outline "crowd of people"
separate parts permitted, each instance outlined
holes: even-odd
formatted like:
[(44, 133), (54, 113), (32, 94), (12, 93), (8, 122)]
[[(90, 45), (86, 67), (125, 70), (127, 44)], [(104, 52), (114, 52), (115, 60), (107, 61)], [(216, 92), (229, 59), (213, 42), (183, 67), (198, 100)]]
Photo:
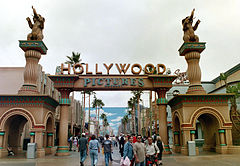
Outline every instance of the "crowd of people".
[(88, 154), (89, 154), (91, 161), (91, 166), (96, 166), (98, 161), (98, 153), (103, 152), (105, 159), (105, 166), (109, 166), (109, 161), (113, 161), (112, 155), (114, 146), (117, 147), (119, 146), (119, 152), (121, 155), (121, 159), (120, 166), (157, 166), (162, 165), (162, 153), (164, 149), (164, 145), (162, 141), (160, 136), (155, 135), (151, 137), (143, 137), (140, 135), (134, 136), (136, 135), (128, 135), (120, 134), (120, 136), (114, 136), (110, 137), (107, 133), (105, 137), (101, 136), (97, 138), (94, 134), (90, 136), (92, 137), (86, 138), (86, 136), (83, 132), (80, 138), (76, 137), (70, 137), (69, 140), (70, 146), (70, 150), (76, 151), (80, 152), (80, 166), (84, 166), (84, 162)]

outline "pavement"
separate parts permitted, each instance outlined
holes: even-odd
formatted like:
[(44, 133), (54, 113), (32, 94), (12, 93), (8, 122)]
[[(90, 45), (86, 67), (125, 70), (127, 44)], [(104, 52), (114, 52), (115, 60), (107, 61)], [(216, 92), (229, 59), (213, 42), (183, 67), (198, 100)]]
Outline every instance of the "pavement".
[[(240, 166), (240, 155), (238, 154), (234, 155), (228, 154), (223, 155), (209, 152), (203, 152), (198, 156), (184, 156), (179, 154), (165, 155), (163, 157), (163, 165), (170, 166)], [(78, 166), (80, 165), (79, 161), (80, 161), (79, 152), (71, 152), (71, 155), (62, 157), (50, 155), (43, 158), (31, 159), (27, 159), (23, 156), (11, 156), (6, 158), (0, 159), (0, 166)], [(120, 160), (121, 159), (118, 148), (115, 147), (113, 153), (113, 160), (114, 161), (110, 162), (109, 166), (119, 166)], [(99, 153), (97, 166), (104, 166), (104, 155), (101, 153)], [(91, 166), (90, 161), (90, 157), (88, 156), (84, 164), (86, 166)]]

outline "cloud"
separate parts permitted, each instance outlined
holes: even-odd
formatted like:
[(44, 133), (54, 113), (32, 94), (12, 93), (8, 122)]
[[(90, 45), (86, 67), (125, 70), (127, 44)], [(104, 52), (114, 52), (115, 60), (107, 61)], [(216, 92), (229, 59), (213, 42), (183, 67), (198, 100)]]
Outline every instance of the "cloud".
[(108, 124), (111, 126), (111, 127), (116, 125), (117, 124), (111, 123)]
[(118, 114), (115, 113), (109, 113), (105, 112), (106, 115), (109, 116), (113, 116)]
[(122, 117), (120, 116), (119, 115), (116, 119), (112, 119), (111, 122), (116, 122), (121, 121)]

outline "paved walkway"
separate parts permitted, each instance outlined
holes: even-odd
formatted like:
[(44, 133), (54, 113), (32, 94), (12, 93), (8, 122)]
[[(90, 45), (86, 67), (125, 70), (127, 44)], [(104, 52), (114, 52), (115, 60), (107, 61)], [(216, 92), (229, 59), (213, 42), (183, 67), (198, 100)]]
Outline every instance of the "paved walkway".
[[(170, 166), (225, 166), (240, 166), (240, 155), (224, 155), (213, 153), (201, 153), (201, 155), (197, 156), (183, 156), (178, 154), (168, 155), (163, 156), (163, 165)], [(70, 156), (61, 157), (55, 156), (46, 156), (45, 158), (31, 159), (26, 159), (22, 157), (10, 157), (2, 159), (0, 159), (0, 166), (79, 166), (79, 153), (77, 152), (71, 152)], [(120, 155), (117, 148), (114, 148), (113, 157), (114, 162), (110, 162), (110, 166), (119, 166), (120, 160)], [(104, 166), (104, 155), (100, 152), (99, 157), (98, 166)], [(88, 156), (85, 162), (85, 166), (90, 166), (90, 160), (89, 156)]]

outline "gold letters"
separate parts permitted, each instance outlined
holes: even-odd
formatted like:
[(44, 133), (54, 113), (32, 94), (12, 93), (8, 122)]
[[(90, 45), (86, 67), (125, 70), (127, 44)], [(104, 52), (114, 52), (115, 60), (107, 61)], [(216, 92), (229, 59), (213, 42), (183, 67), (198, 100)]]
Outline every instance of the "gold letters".
[[(164, 64), (157, 64), (156, 68), (153, 64), (148, 63), (144, 67), (145, 74), (155, 74), (155, 70), (157, 75), (158, 73), (159, 75), (163, 74), (166, 70), (166, 68)], [(84, 73), (86, 71), (85, 73), (90, 75), (94, 74), (93, 73), (89, 71), (89, 67), (87, 63), (84, 65), (86, 65), (86, 69), (84, 70), (84, 66), (82, 64), (76, 63), (78, 64), (74, 64), (72, 68), (74, 74), (80, 75)], [(131, 64), (117, 64), (117, 63), (115, 64), (117, 69), (120, 74), (126, 74)], [(135, 75), (139, 75), (143, 70), (142, 66), (139, 64), (133, 64), (131, 67), (131, 73)], [(61, 67), (61, 74), (64, 74), (64, 71), (67, 71), (69, 75), (71, 73), (70, 64), (66, 64), (68, 65), (66, 68), (62, 62)], [(107, 76), (108, 75), (110, 74), (110, 71), (113, 65), (113, 63), (112, 63), (108, 65), (104, 63), (105, 64), (103, 64), (106, 69)], [(96, 64), (95, 67), (95, 74), (97, 75), (101, 75), (104, 74), (100, 71), (98, 71), (98, 64)], [(152, 70), (149, 70), (149, 68), (152, 68)], [(137, 68), (139, 69), (134, 69)]]

